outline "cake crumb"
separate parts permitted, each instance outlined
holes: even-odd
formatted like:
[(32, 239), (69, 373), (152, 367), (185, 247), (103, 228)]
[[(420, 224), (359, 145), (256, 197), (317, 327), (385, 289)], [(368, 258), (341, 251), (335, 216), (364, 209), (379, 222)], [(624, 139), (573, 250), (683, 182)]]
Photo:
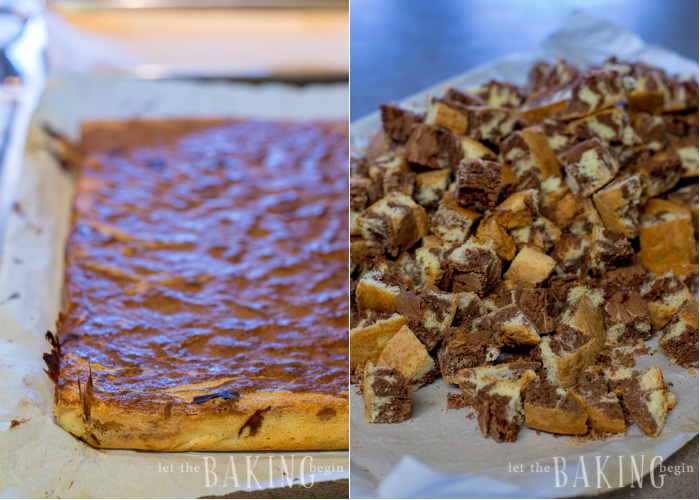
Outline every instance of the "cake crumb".
[(636, 361), (634, 353), (623, 348), (615, 348), (610, 351), (611, 360), (617, 365), (627, 368), (631, 368), (636, 365)]
[(570, 436), (571, 441), (577, 444), (583, 444), (595, 441), (606, 441), (610, 437), (616, 435), (612, 433), (592, 428), (590, 428), (586, 434), (574, 436)]
[(452, 393), (447, 393), (447, 409), (458, 409), (463, 408), (469, 406), (467, 402), (464, 394)]
[(696, 373), (694, 369), (689, 369), (688, 372), (691, 375), (695, 375)]
[(26, 419), (17, 420), (15, 419), (11, 420), (11, 422), (10, 429), (18, 426), (29, 421), (30, 419), (28, 418)]

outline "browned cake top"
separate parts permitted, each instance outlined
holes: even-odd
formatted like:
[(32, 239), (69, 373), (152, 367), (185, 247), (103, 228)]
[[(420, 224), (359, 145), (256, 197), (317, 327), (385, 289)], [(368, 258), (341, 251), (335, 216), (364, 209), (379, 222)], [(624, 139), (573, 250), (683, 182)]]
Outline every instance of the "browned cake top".
[(62, 360), (59, 385), (74, 384), (88, 362), (93, 366), (95, 396), (120, 404), (142, 406), (169, 399), (168, 390), (182, 385), (200, 385), (213, 393), (226, 390), (242, 394), (274, 390), (319, 393), (347, 397), (348, 373), (347, 126), (341, 123), (241, 121), (176, 121), (170, 122), (134, 122), (126, 124), (97, 124), (86, 127), (83, 138), (84, 159), (75, 202), (74, 225), (68, 239), (66, 259), (66, 310), (58, 325)]

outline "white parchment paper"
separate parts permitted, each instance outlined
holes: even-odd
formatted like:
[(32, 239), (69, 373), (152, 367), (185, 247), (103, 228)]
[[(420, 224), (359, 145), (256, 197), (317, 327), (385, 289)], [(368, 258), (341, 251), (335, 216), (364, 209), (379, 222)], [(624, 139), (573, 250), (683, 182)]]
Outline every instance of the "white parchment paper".
[[(47, 137), (39, 127), (46, 123), (75, 139), (81, 122), (87, 119), (145, 117), (249, 117), (299, 119), (319, 118), (346, 119), (348, 115), (348, 85), (291, 86), (130, 80), (58, 76), (51, 79), (30, 128), (17, 203), (6, 236), (0, 280), (0, 497), (126, 498), (182, 498), (224, 494), (241, 489), (256, 489), (347, 478), (349, 474), (348, 452), (222, 453), (163, 453), (92, 449), (72, 437), (56, 424), (52, 416), (53, 385), (43, 371), (42, 354), (49, 349), (43, 333), (48, 329), (54, 330), (60, 306), (65, 238), (68, 230), (73, 185), (70, 177), (59, 168), (55, 159), (47, 151)], [(11, 421), (26, 421), (11, 429)]]
[[(625, 435), (590, 442), (540, 433), (523, 425), (516, 443), (498, 443), (482, 437), (475, 419), (466, 418), (472, 409), (446, 410), (448, 392), (460, 392), (459, 388), (440, 381), (414, 392), (412, 419), (404, 423), (391, 425), (368, 424), (364, 418), (362, 398), (352, 393), (351, 398), (351, 436), (352, 472), (351, 493), (353, 497), (402, 498), (437, 498), (562, 497), (598, 493), (627, 485), (648, 472), (698, 434), (698, 381), (696, 373), (671, 364), (661, 351), (653, 355), (639, 357), (637, 369), (657, 364), (662, 370), (665, 380), (672, 383), (671, 391), (678, 396), (678, 404), (669, 412), (662, 435), (654, 439), (647, 436), (634, 424)], [(529, 69), (535, 61), (563, 57), (581, 65), (600, 63), (613, 55), (623, 60), (639, 60), (656, 65), (672, 73), (698, 75), (698, 64), (664, 49), (646, 44), (636, 35), (582, 13), (576, 13), (538, 49), (514, 55), (454, 77), (448, 81), (458, 87), (476, 86), (493, 78), (521, 84), (526, 82)], [(366, 146), (369, 135), (381, 126), (379, 114), (374, 113), (351, 124), (351, 141), (354, 147)], [(440, 83), (403, 100), (405, 104), (423, 105), (426, 94), (441, 95), (446, 82)], [(647, 479), (643, 487), (650, 488), (661, 485), (663, 479), (656, 474), (654, 485)], [(658, 334), (646, 343), (654, 351), (658, 346)]]

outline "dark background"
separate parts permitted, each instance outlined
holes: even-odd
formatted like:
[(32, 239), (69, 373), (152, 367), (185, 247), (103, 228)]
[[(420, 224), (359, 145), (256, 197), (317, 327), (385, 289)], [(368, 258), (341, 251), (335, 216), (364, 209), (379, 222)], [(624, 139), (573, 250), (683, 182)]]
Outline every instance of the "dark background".
[(639, 34), (647, 42), (665, 47), (693, 59), (698, 60), (698, 0), (350, 0), (351, 80), (351, 121), (375, 110), (380, 103), (400, 99), (447, 78), (511, 53), (535, 48), (560, 27), (571, 12), (578, 9)]

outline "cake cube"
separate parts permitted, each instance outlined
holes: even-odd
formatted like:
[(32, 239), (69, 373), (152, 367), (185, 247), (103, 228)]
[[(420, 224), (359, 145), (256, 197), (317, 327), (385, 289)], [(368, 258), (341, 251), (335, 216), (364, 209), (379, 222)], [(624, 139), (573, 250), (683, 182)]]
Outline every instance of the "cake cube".
[(392, 262), (383, 262), (372, 270), (366, 273), (360, 279), (356, 291), (356, 301), (360, 309), (368, 309), (383, 312), (392, 313), (396, 311), (396, 299), (401, 293), (413, 288), (414, 282), (405, 272), (399, 264)]
[(624, 433), (626, 429), (623, 411), (617, 396), (609, 390), (607, 382), (601, 371), (594, 366), (587, 369), (575, 385), (568, 390), (571, 396), (584, 407), (588, 416), (587, 425), (592, 428), (606, 432), (617, 433)]
[(645, 199), (655, 197), (668, 191), (673, 188), (677, 184), (681, 177), (681, 161), (675, 149), (667, 148), (667, 150), (656, 152), (652, 155), (645, 153), (639, 153), (635, 154), (634, 150), (620, 153), (620, 161), (625, 161), (626, 169), (630, 172), (637, 172), (641, 174), (643, 178), (645, 190)]
[(424, 114), (416, 110), (410, 109), (395, 102), (390, 104), (384, 104), (380, 105), (382, 123), (386, 136), (397, 143), (402, 144), (407, 141), (414, 127), (422, 123), (424, 119)]
[(392, 338), (387, 344), (377, 361), (375, 365), (389, 367), (398, 370), (413, 388), (415, 390), (433, 381), (439, 373), (439, 368), (424, 346), (407, 325), (403, 326)]
[(641, 250), (638, 255), (642, 263), (646, 269), (658, 275), (662, 275), (674, 268), (697, 262), (697, 253), (692, 218), (690, 211), (671, 202), (655, 198), (650, 200), (643, 206), (640, 219), (639, 239)]
[(681, 178), (696, 177), (699, 175), (699, 162), (698, 137), (679, 137), (669, 136), (670, 147), (674, 149), (680, 160), (681, 169), (680, 174)]
[(528, 427), (547, 432), (558, 434), (585, 434), (588, 429), (587, 425), (588, 415), (583, 406), (578, 402), (565, 390), (546, 381), (534, 379), (529, 381), (525, 395), (524, 406), (525, 422)]
[(646, 201), (645, 190), (645, 179), (641, 173), (623, 173), (593, 195), (593, 200), (603, 222), (608, 229), (621, 232), (627, 238), (634, 239), (639, 231), (639, 208)]
[(683, 235), (683, 241), (695, 239), (692, 235), (692, 216), (690, 212), (687, 208), (672, 202), (658, 198), (652, 198), (642, 208), (640, 221), (641, 225), (639, 237), (641, 247), (652, 247), (656, 245), (666, 237), (675, 233), (679, 233)]
[(432, 351), (442, 339), (447, 329), (452, 323), (457, 310), (458, 296), (454, 294), (425, 290), (404, 292), (397, 299), (397, 311), (409, 319), (409, 326), (418, 339), (423, 343), (428, 351)]
[(350, 235), (357, 235), (362, 234), (358, 222), (358, 217), (370, 204), (372, 196), (373, 184), (372, 180), (368, 178), (351, 177), (350, 182)]
[[(367, 162), (371, 161), (376, 157), (395, 148), (394, 144), (385, 133), (383, 129), (380, 129), (370, 135), (369, 142), (365, 151), (366, 159)], [(363, 165), (360, 163), (355, 166), (361, 169), (367, 168), (368, 164)]]
[(675, 397), (669, 393), (665, 387), (662, 374), (657, 365), (642, 371), (623, 369), (614, 370), (608, 374), (608, 382), (614, 392), (622, 397), (623, 403), (632, 418), (646, 434), (652, 437), (657, 437), (664, 425), (667, 411), (675, 405)]
[(428, 125), (422, 124), (413, 128), (405, 146), (405, 156), (408, 163), (434, 169), (443, 169), (447, 168), (453, 170), (457, 167), (462, 157), (461, 145), (457, 136), (448, 130), (435, 125)]
[(667, 112), (677, 112), (692, 109), (698, 110), (698, 84), (693, 77), (666, 77), (665, 82), (668, 90), (665, 94), (663, 110)]
[(463, 155), (463, 159), (496, 161), (498, 159), (498, 155), (488, 147), (482, 143), (474, 139), (462, 135), (459, 139)]
[(555, 330), (557, 323), (556, 300), (551, 290), (543, 288), (525, 288), (519, 286), (513, 289), (501, 291), (497, 304), (501, 307), (511, 304), (515, 304), (533, 324), (538, 334), (544, 334), (549, 333)]
[(440, 169), (420, 173), (415, 176), (415, 187), (413, 195), (416, 202), (427, 210), (431, 210), (436, 208), (448, 189), (451, 181), (451, 177), (452, 173), (450, 169)]
[(591, 270), (594, 275), (600, 276), (612, 268), (627, 263), (634, 256), (634, 251), (629, 241), (622, 232), (596, 226), (593, 231), (592, 237)]
[(448, 191), (439, 204), (437, 210), (431, 218), (432, 227), (432, 231), (444, 241), (450, 243), (464, 243), (472, 234), (476, 226), (476, 222), (481, 218), (481, 214), (469, 209), (459, 206), (456, 202), (452, 193)]
[(592, 302), (587, 295), (582, 295), (578, 300), (568, 306), (562, 314), (559, 321), (560, 323), (565, 324), (592, 337), (596, 340), (596, 353), (594, 357), (597, 357), (600, 352), (603, 348), (607, 340), (604, 320), (598, 308), (599, 306), (594, 306)]
[(501, 262), (495, 251), (488, 245), (480, 242), (471, 237), (467, 242), (458, 246), (454, 246), (444, 253), (445, 265), (449, 274), (450, 288), (455, 292), (473, 292), (482, 297), (492, 290), (501, 276)]
[(698, 183), (692, 184), (676, 190), (668, 194), (667, 199), (671, 202), (690, 210), (693, 218), (693, 225), (696, 231), (697, 236), (698, 222), (699, 192)]
[(666, 78), (662, 71), (651, 67), (641, 63), (635, 63), (632, 74), (636, 82), (636, 87), (629, 92), (627, 96), (629, 108), (634, 111), (641, 111), (653, 114), (660, 114), (663, 110), (663, 106), (666, 94), (668, 90), (664, 82)]
[(401, 267), (404, 275), (413, 283), (413, 288), (421, 287), (425, 284), (422, 280), (422, 272), (418, 264), (414, 251), (406, 251), (401, 254), (395, 262), (397, 264)]
[(352, 235), (350, 239), (350, 260), (351, 267), (350, 271), (352, 276), (359, 276), (372, 269), (385, 259), (385, 255), (381, 249), (369, 245), (367, 241), (360, 236)]
[(380, 313), (375, 311), (368, 310), (352, 313), (349, 336), (350, 348), (350, 361), (351, 369), (367, 361), (376, 361), (385, 347), (394, 335), (404, 326), (408, 324), (408, 319), (398, 314)]
[(429, 286), (433, 286), (438, 283), (442, 282), (447, 271), (443, 266), (443, 255), (446, 250), (444, 246), (422, 246), (416, 249), (415, 254), (418, 269), (421, 275), (420, 283), (423, 283), (423, 287)]
[(632, 83), (616, 72), (610, 71), (592, 71), (576, 79), (572, 84), (571, 98), (567, 103), (563, 118), (568, 119), (589, 115), (597, 111), (611, 107), (625, 98), (628, 91), (632, 89)]
[(378, 201), (366, 209), (357, 219), (364, 239), (371, 245), (382, 249), (391, 256), (398, 256), (401, 251), (409, 248), (429, 233), (429, 221), (424, 209), (413, 201), (410, 197), (400, 192), (394, 192)]
[(402, 153), (398, 150), (394, 150), (386, 153), (383, 153), (376, 157), (369, 167), (369, 176), (377, 186), (381, 186), (382, 196), (386, 196), (394, 191), (399, 191), (409, 196), (413, 196), (415, 188), (416, 175), (408, 166)]
[(544, 216), (538, 216), (529, 224), (513, 228), (510, 233), (519, 249), (528, 246), (532, 247), (546, 253), (558, 242), (561, 236), (561, 230), (552, 222)]
[(545, 281), (557, 264), (553, 258), (546, 254), (532, 247), (527, 246), (522, 248), (514, 258), (504, 276), (505, 279), (529, 283), (536, 287)]
[(636, 133), (641, 141), (641, 145), (645, 148), (654, 151), (658, 151), (662, 149), (664, 145), (666, 134), (666, 124), (664, 119), (660, 116), (642, 112), (634, 115), (633, 120), (633, 126)]
[(630, 124), (629, 117), (623, 109), (617, 108), (610, 108), (579, 119), (572, 122), (568, 125), (570, 133), (574, 136), (582, 140), (586, 140), (595, 138), (607, 143), (619, 143), (629, 146), (640, 145), (642, 141)]
[(455, 200), (459, 206), (482, 214), (496, 205), (502, 187), (501, 172), (501, 164), (495, 162), (480, 160), (464, 160), (459, 165), (456, 175), (456, 181)]
[(691, 294), (698, 294), (698, 280), (700, 272), (700, 267), (696, 264), (684, 264), (684, 265), (673, 268), (672, 272), (684, 282), (688, 288)]
[(398, 369), (382, 366), (375, 366), (372, 362), (368, 362), (365, 367), (363, 382), (363, 395), (365, 418), (370, 423), (400, 423), (410, 418), (412, 402), (412, 387)]
[(611, 297), (616, 291), (634, 291), (641, 292), (641, 288), (647, 282), (647, 272), (640, 263), (633, 264), (608, 271), (602, 275), (599, 281), (603, 291), (605, 298)]
[(504, 163), (502, 170), (502, 177), (503, 187), (501, 193), (501, 197), (505, 198), (519, 191), (534, 189), (537, 189), (541, 181), (534, 171), (528, 171), (523, 175), (517, 178), (510, 163)]
[(507, 381), (517, 386), (523, 394), (529, 381), (533, 379), (538, 378), (543, 371), (541, 363), (526, 361), (516, 361), (514, 362), (502, 363), (495, 365), (488, 365), (459, 370), (458, 383), (462, 392), (463, 398), (466, 404), (476, 406), (477, 396), (480, 390), (491, 382), (502, 380)]
[(545, 118), (540, 124), (541, 129), (548, 141), (550, 148), (559, 162), (562, 163), (560, 158), (573, 145), (573, 139), (569, 133), (567, 125), (563, 122), (552, 118)]
[(476, 237), (483, 242), (490, 242), (500, 258), (507, 260), (512, 260), (515, 256), (517, 249), (515, 241), (511, 234), (498, 221), (497, 214), (492, 211), (486, 215), (479, 225), (476, 231)]
[[(578, 214), (580, 210), (580, 205), (577, 200), (578, 196), (572, 194), (562, 179), (557, 179), (557, 184), (563, 186), (562, 192), (557, 193), (555, 192), (553, 197), (546, 196), (549, 194), (546, 190), (550, 185), (548, 180), (541, 183), (540, 187), (542, 199), (540, 213), (554, 223), (558, 228), (562, 229), (567, 228)], [(558, 194), (561, 197), (555, 198)]]
[(511, 347), (518, 346), (532, 346), (540, 343), (540, 336), (536, 328), (530, 320), (520, 308), (515, 304), (510, 304), (489, 313), (485, 316), (477, 321), (475, 325), (476, 329), (492, 333), (500, 345)]
[(698, 336), (698, 301), (690, 298), (676, 314), (666, 326), (659, 341), (659, 346), (669, 358), (672, 364), (677, 363), (686, 368), (694, 367), (698, 368), (699, 359)]
[(484, 106), (466, 106), (467, 118), (467, 127), (464, 135), (475, 140), (488, 142), (495, 145), (499, 144), (501, 140), (522, 126), (522, 123), (517, 114), (513, 109)]
[(531, 93), (540, 89), (545, 86), (545, 79), (550, 70), (550, 64), (544, 61), (537, 61), (531, 68), (528, 77), (528, 83), (525, 89), (530, 93)]
[(528, 123), (542, 123), (545, 119), (558, 118), (563, 114), (572, 95), (572, 88), (568, 86), (559, 85), (554, 87), (546, 87), (530, 95), (524, 102), (519, 111), (519, 116)]
[(494, 363), (500, 354), (500, 348), (490, 332), (482, 331), (471, 332), (465, 329), (457, 328), (451, 328), (446, 334), (441, 343), (437, 353), (437, 357), (442, 377), (449, 383), (457, 384), (459, 380), (459, 370)]
[(466, 106), (460, 103), (446, 99), (433, 96), (427, 96), (426, 100), (427, 104), (427, 111), (425, 123), (429, 125), (436, 125), (444, 128), (458, 135), (463, 135), (467, 129), (467, 111)]
[(546, 378), (550, 383), (565, 388), (574, 385), (586, 369), (594, 363), (599, 352), (596, 339), (580, 330), (562, 322), (558, 326), (555, 334), (542, 337), (541, 341), (535, 349), (534, 355), (541, 361), (546, 371)]
[(590, 267), (591, 257), (591, 244), (589, 239), (585, 238), (575, 238), (569, 234), (563, 234), (559, 241), (555, 246), (551, 253), (551, 257), (556, 261), (555, 271), (558, 276), (583, 276), (587, 274)]
[(691, 298), (690, 291), (683, 281), (677, 276), (672, 273), (668, 273), (665, 275), (656, 277), (643, 286), (641, 292), (642, 298), (646, 301), (652, 328), (656, 330), (663, 328), (679, 310), (687, 300)]
[(539, 126), (533, 126), (522, 130), (513, 132), (499, 146), (503, 159), (511, 164), (516, 177), (521, 178), (529, 171), (539, 179), (545, 179), (551, 177), (561, 177), (561, 171), (559, 162), (552, 151), (546, 136)]
[(532, 223), (539, 213), (538, 200), (538, 193), (535, 188), (516, 192), (509, 196), (491, 212), (500, 226), (507, 230), (526, 225)]
[(646, 303), (638, 292), (618, 291), (603, 305), (603, 316), (605, 322), (608, 342), (613, 345), (622, 345), (648, 339), (653, 333)]
[(594, 205), (593, 201), (589, 198), (584, 198), (579, 195), (574, 195), (576, 214), (565, 226), (565, 230), (577, 238), (589, 238), (595, 227), (604, 225)]
[(497, 442), (515, 442), (523, 421), (524, 413), (520, 387), (516, 384), (503, 380), (491, 381), (479, 391), (476, 398), (477, 420), (483, 436), (486, 438), (490, 437)]
[(458, 299), (456, 312), (453, 321), (453, 326), (463, 328), (467, 331), (472, 331), (474, 325), (477, 320), (486, 315), (487, 312), (481, 300), (477, 294), (473, 292), (457, 292)]
[(682, 114), (665, 114), (661, 116), (664, 122), (667, 134), (682, 137), (693, 136), (697, 137), (700, 131), (700, 116), (696, 113), (684, 113)]
[(569, 149), (563, 156), (565, 170), (568, 175), (566, 179), (571, 191), (575, 194), (580, 194), (585, 197), (589, 196), (604, 186), (615, 177), (619, 170), (618, 160), (612, 149), (597, 139), (589, 139), (578, 144)]
[(651, 156), (645, 155), (634, 156), (627, 160), (628, 164), (628, 170), (632, 172), (637, 172), (641, 174), (643, 178), (643, 184), (645, 188), (645, 199), (657, 196), (673, 188), (678, 182), (681, 176), (681, 167), (680, 158), (674, 149), (668, 149), (664, 151), (657, 152)]
[(558, 87), (562, 85), (570, 83), (580, 76), (581, 72), (580, 69), (570, 62), (562, 58), (558, 59), (550, 66), (548, 71), (545, 75), (543, 85), (546, 88)]
[(501, 81), (491, 80), (485, 84), (470, 90), (471, 94), (481, 99), (486, 106), (508, 108), (517, 108), (521, 105), (523, 98), (519, 87), (506, 81)]
[(359, 152), (355, 150), (350, 152), (350, 174), (351, 178), (359, 178), (368, 177), (369, 160), (365, 152)]
[(605, 296), (603, 288), (596, 280), (585, 278), (573, 283), (567, 290), (567, 295), (565, 301), (565, 307), (572, 309), (585, 297), (590, 301), (592, 306), (598, 308), (605, 302)]

